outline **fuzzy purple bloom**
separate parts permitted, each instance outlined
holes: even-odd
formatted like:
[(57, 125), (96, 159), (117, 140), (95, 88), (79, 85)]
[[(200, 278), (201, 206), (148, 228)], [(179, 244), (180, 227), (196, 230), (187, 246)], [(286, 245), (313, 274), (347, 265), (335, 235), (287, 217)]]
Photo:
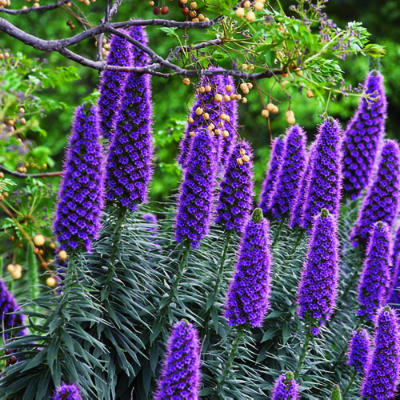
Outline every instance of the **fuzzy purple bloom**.
[(343, 190), (345, 195), (349, 196), (353, 199), (357, 198), (362, 190), (368, 185), (381, 142), (384, 135), (387, 105), (383, 82), (383, 77), (378, 71), (372, 71), (367, 76), (365, 83), (365, 95), (372, 97), (369, 99), (363, 97), (356, 113), (349, 123), (344, 134), (343, 149)]
[[(229, 160), (225, 173), (224, 179), (221, 184), (221, 190), (219, 196), (219, 202), (217, 208), (217, 214), (216, 223), (222, 225), (227, 231), (236, 230), (236, 232), (241, 233), (252, 208), (253, 192), (253, 173), (252, 150), (250, 144), (243, 140), (236, 144)], [(249, 161), (238, 163), (238, 159), (242, 159), (242, 153), (249, 157)]]
[(257, 208), (254, 212), (252, 217), (248, 222), (242, 237), (238, 261), (236, 265), (234, 275), (228, 291), (225, 314), (226, 318), (228, 319), (229, 325), (234, 326), (249, 324), (253, 327), (261, 327), (265, 316), (270, 307), (270, 293), (272, 265), (272, 257), (270, 251), (269, 224), (267, 220), (263, 218), (261, 209)]
[(369, 245), (367, 251), (366, 259), (363, 267), (358, 290), (358, 299), (360, 303), (360, 308), (358, 311), (358, 315), (362, 316), (372, 321), (374, 320), (377, 310), (386, 304), (387, 291), (390, 284), (389, 262), (390, 260), (390, 234), (387, 223), (377, 222), (373, 227)]
[(370, 340), (369, 335), (366, 329), (360, 329), (353, 332), (353, 334), (349, 344), (348, 358), (347, 365), (354, 367), (358, 375), (364, 376), (369, 361), (370, 353)]
[[(23, 328), (24, 324), (24, 316), (20, 313), (22, 310), (14, 297), (8, 289), (5, 283), (1, 279), (0, 281), (0, 331), (2, 331), (2, 337), (6, 339), (12, 336), (22, 336), (26, 334), (26, 330), (27, 329)], [(7, 332), (3, 332), (7, 330), (12, 329), (14, 330)], [(20, 327), (22, 329), (13, 329)]]
[(339, 213), (341, 190), (341, 183), (342, 179), (341, 172), (341, 164), (342, 160), (341, 151), (341, 129), (339, 123), (332, 118), (327, 118), (321, 125), (319, 129), (319, 134), (316, 140), (311, 173), (309, 188), (305, 205), (303, 221), (303, 227), (310, 230), (314, 216), (320, 213), (323, 208), (327, 209), (333, 216), (337, 218)]
[(386, 223), (391, 230), (398, 213), (399, 200), (400, 196), (400, 151), (398, 143), (392, 140), (386, 140), (383, 147), (377, 173), (374, 180), (370, 185), (366, 196), (363, 201), (356, 225), (352, 233), (352, 241), (355, 246), (360, 245), (364, 247), (367, 245), (372, 227), (375, 222), (382, 221)]
[(334, 308), (336, 301), (339, 273), (339, 261), (337, 231), (337, 219), (324, 208), (320, 214), (314, 217), (313, 227), (308, 249), (306, 260), (304, 264), (298, 290), (298, 314), (301, 319), (311, 320), (311, 327), (314, 335), (319, 334), (319, 327), (329, 320)]
[(284, 139), (278, 137), (273, 140), (272, 150), (268, 168), (266, 173), (261, 192), (259, 207), (263, 210), (264, 215), (269, 215), (270, 209), (270, 205), (273, 194), (276, 186), (276, 182), (278, 178), (279, 170), (280, 166), (282, 162), (285, 142), (284, 143)]
[(275, 382), (273, 391), (271, 399), (274, 400), (298, 400), (299, 398), (298, 389), (298, 385), (294, 378), (293, 373), (289, 372), (285, 374), (281, 374)]
[(399, 336), (398, 316), (394, 310), (387, 306), (380, 310), (378, 314), (374, 348), (371, 361), (368, 366), (361, 392), (362, 396), (367, 400), (391, 400), (395, 398), (399, 376), (400, 369)]
[(197, 400), (199, 395), (201, 376), (200, 369), (201, 365), (200, 354), (200, 347), (197, 332), (193, 325), (185, 321), (181, 321), (174, 324), (167, 346), (167, 352), (164, 365), (158, 383), (158, 390), (155, 396), (155, 400)]
[(392, 289), (389, 303), (393, 304), (400, 305), (400, 276), (399, 272), (400, 268), (400, 225), (396, 232), (393, 244), (392, 255), (392, 260), (391, 265), (392, 269), (391, 273), (392, 285)]
[(212, 205), (214, 183), (215, 179), (215, 156), (213, 142), (210, 134), (206, 129), (201, 129), (196, 132), (189, 156), (188, 166), (184, 173), (184, 178), (181, 185), (177, 211), (176, 226), (176, 230), (175, 235), (178, 242), (188, 240), (194, 248), (198, 247), (202, 238), (207, 234), (209, 228)]
[(97, 108), (87, 105), (76, 108), (75, 118), (64, 167), (64, 174), (59, 193), (56, 216), (54, 224), (54, 230), (61, 249), (70, 250), (79, 250), (89, 251), (93, 240), (97, 238), (101, 223), (101, 215), (104, 199), (104, 163), (102, 147), (99, 142), (99, 133)]
[[(133, 211), (137, 208), (137, 205), (147, 201), (148, 188), (152, 175), (153, 146), (152, 141), (152, 122), (151, 79), (149, 74), (140, 74), (132, 72), (128, 76), (117, 119), (115, 131), (109, 150), (106, 169), (106, 186), (107, 190), (106, 197), (109, 201), (117, 200), (122, 207), (126, 207)], [(141, 66), (147, 63), (147, 56), (133, 47), (132, 51), (134, 66)], [(145, 30), (141, 27), (136, 27), (136, 39), (146, 44), (147, 38)]]
[(55, 392), (52, 398), (52, 400), (82, 400), (81, 392), (76, 384), (74, 384), (68, 385), (64, 383), (58, 387)]
[(273, 217), (280, 220), (290, 215), (293, 209), (301, 179), (303, 174), (306, 160), (306, 137), (303, 130), (300, 126), (296, 125), (293, 127), (289, 128), (285, 141), (284, 156), (279, 171), (278, 181), (271, 200), (271, 212)]
[[(100, 121), (100, 127), (102, 136), (110, 140), (112, 138), (116, 122), (116, 117), (120, 108), (121, 98), (123, 94), (128, 73), (127, 72), (106, 70), (101, 74), (100, 95), (98, 102)], [(132, 45), (124, 39), (116, 35), (113, 34), (110, 45), (110, 51), (107, 60), (107, 65), (128, 66), (132, 64), (132, 56), (131, 51)], [(123, 33), (129, 34), (130, 32), (122, 30)]]

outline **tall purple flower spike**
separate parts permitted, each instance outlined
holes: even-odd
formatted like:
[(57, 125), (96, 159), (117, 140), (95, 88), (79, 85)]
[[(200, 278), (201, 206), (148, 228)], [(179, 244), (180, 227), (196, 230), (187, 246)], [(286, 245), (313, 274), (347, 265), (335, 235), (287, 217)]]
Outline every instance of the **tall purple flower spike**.
[(339, 273), (339, 261), (337, 231), (337, 219), (324, 208), (320, 214), (314, 217), (313, 227), (308, 249), (306, 260), (304, 264), (298, 290), (298, 314), (301, 319), (310, 319), (311, 323), (312, 333), (316, 336), (319, 332), (319, 327), (329, 320), (334, 308), (336, 301)]
[(302, 177), (300, 187), (297, 194), (294, 207), (293, 208), (290, 220), (290, 227), (293, 228), (297, 226), (299, 227), (303, 227), (303, 222), (305, 207), (310, 185), (312, 169), (313, 169), (313, 161), (315, 154), (316, 141), (310, 147), (307, 158), (307, 162), (305, 171)]
[(367, 367), (370, 359), (370, 340), (369, 335), (366, 329), (359, 329), (356, 331), (354, 331), (351, 339), (349, 343), (348, 360), (347, 365), (354, 367), (358, 375), (364, 376)]
[(379, 311), (377, 321), (374, 348), (371, 361), (368, 366), (361, 392), (364, 399), (369, 400), (391, 400), (395, 398), (399, 378), (400, 366), (398, 317), (395, 311), (388, 306)]
[(89, 105), (84, 105), (76, 108), (75, 118), (64, 167), (64, 174), (60, 189), (54, 226), (54, 230), (61, 249), (74, 251), (78, 250), (89, 251), (93, 240), (97, 238), (101, 223), (101, 215), (104, 199), (104, 162), (101, 144), (99, 142), (99, 132), (97, 108)]
[[(116, 117), (120, 108), (121, 98), (124, 92), (125, 85), (128, 74), (127, 72), (106, 70), (102, 74), (100, 88), (99, 86), (100, 96), (98, 102), (100, 121), (101, 135), (111, 141), (116, 123)], [(110, 51), (107, 60), (107, 65), (128, 66), (132, 64), (132, 56), (131, 51), (132, 45), (124, 39), (113, 34), (110, 45)], [(121, 30), (123, 33), (130, 34), (130, 32), (125, 30)]]
[(270, 251), (269, 224), (267, 220), (262, 216), (262, 210), (258, 208), (253, 212), (252, 218), (248, 222), (242, 237), (238, 261), (236, 265), (234, 275), (228, 291), (225, 314), (230, 326), (238, 326), (248, 324), (254, 327), (261, 327), (263, 323), (264, 318), (270, 307), (270, 302), (269, 304), (272, 266), (272, 259)]
[(268, 167), (262, 187), (259, 206), (262, 209), (265, 216), (269, 215), (272, 196), (275, 190), (277, 178), (278, 180), (279, 169), (283, 159), (284, 146), (285, 144), (284, 139), (278, 137), (273, 140), (271, 155)]
[(363, 189), (368, 185), (381, 142), (384, 135), (387, 104), (383, 82), (383, 77), (378, 71), (372, 71), (367, 76), (365, 83), (365, 94), (371, 98), (363, 97), (357, 111), (352, 119), (349, 123), (344, 134), (343, 151), (344, 155), (343, 160), (343, 186), (344, 194), (354, 199), (358, 197)]
[(323, 208), (327, 209), (333, 216), (337, 218), (339, 214), (341, 191), (341, 184), (342, 180), (341, 169), (342, 156), (341, 149), (341, 129), (339, 124), (334, 118), (327, 118), (321, 125), (319, 129), (319, 134), (316, 141), (312, 165), (309, 188), (305, 205), (303, 221), (303, 227), (309, 230), (311, 229), (312, 221), (314, 216), (320, 213)]
[[(5, 283), (0, 279), (0, 324), (3, 337), (7, 339), (13, 336), (22, 336), (26, 334), (26, 330), (24, 327), (24, 318), (21, 312), (22, 310), (14, 297), (7, 288)], [(7, 331), (8, 329), (12, 329), (12, 331)], [(20, 328), (22, 329), (15, 329)]]
[[(243, 230), (244, 226), (247, 219), (253, 206), (253, 173), (252, 150), (250, 144), (243, 140), (236, 144), (230, 158), (226, 169), (224, 178), (221, 184), (221, 189), (218, 202), (216, 223), (222, 225), (228, 231), (234, 230), (240, 234)], [(244, 156), (249, 161), (242, 161)]]
[(400, 194), (400, 151), (398, 143), (393, 140), (386, 140), (383, 147), (377, 173), (373, 181), (370, 185), (366, 196), (363, 201), (361, 209), (358, 218), (357, 224), (353, 230), (352, 235), (352, 241), (355, 246), (360, 245), (364, 247), (367, 245), (372, 227), (375, 222), (380, 221), (386, 222), (388, 226), (391, 230), (398, 213), (399, 200)]
[(215, 157), (214, 148), (211, 135), (206, 129), (199, 129), (194, 138), (189, 157), (188, 166), (185, 171), (184, 175), (184, 179), (181, 185), (177, 211), (175, 231), (176, 240), (179, 242), (186, 240), (190, 242), (193, 248), (198, 247), (202, 238), (207, 234), (209, 228), (212, 205), (214, 183), (215, 179)]
[(374, 320), (377, 310), (386, 304), (387, 296), (387, 292), (391, 282), (389, 270), (390, 254), (390, 232), (387, 224), (382, 222), (378, 222), (373, 227), (369, 245), (367, 250), (367, 254), (360, 280), (358, 291), (358, 299), (360, 303), (360, 308), (358, 311), (358, 315), (362, 316), (372, 321)]
[(281, 374), (275, 382), (275, 383), (271, 399), (274, 400), (298, 400), (299, 398), (298, 389), (298, 385), (295, 380), (292, 372), (288, 372), (285, 374)]
[(281, 166), (279, 172), (278, 180), (271, 202), (271, 212), (273, 217), (279, 220), (289, 216), (293, 209), (301, 179), (303, 174), (306, 160), (306, 137), (303, 130), (300, 126), (296, 125), (293, 127), (289, 128), (285, 142), (284, 154)]
[[(178, 157), (178, 161), (181, 166), (185, 168), (188, 162), (190, 150), (195, 132), (200, 128), (206, 128), (212, 124), (223, 132), (226, 124), (220, 120), (220, 115), (225, 112), (225, 108), (224, 101), (220, 102), (215, 102), (215, 94), (223, 94), (224, 88), (224, 78), (220, 75), (209, 76), (203, 75), (200, 82), (196, 95), (195, 101), (193, 105), (190, 118), (194, 119), (192, 123), (188, 122), (184, 136), (180, 143), (180, 152)], [(221, 153), (221, 134), (213, 138), (214, 145), (217, 152), (217, 157), (219, 160)], [(203, 93), (199, 92), (201, 87), (205, 88), (205, 87), (209, 86), (211, 90)], [(202, 115), (197, 115), (196, 111), (200, 107), (203, 111)], [(208, 119), (203, 118), (205, 114), (209, 115)], [(217, 125), (221, 122), (221, 126)]]
[(392, 285), (392, 290), (391, 290), (389, 303), (397, 305), (397, 308), (400, 304), (400, 246), (400, 225), (396, 232), (393, 244), (392, 255), (391, 267), (392, 267), (391, 273)]
[[(137, 208), (137, 205), (147, 201), (148, 188), (152, 177), (153, 139), (152, 134), (152, 103), (151, 78), (149, 74), (140, 74), (132, 72), (128, 76), (117, 120), (116, 129), (109, 150), (106, 171), (106, 184), (107, 192), (106, 196), (109, 201), (117, 200), (122, 207), (126, 207), (133, 211)], [(135, 66), (142, 66), (148, 63), (148, 56), (133, 46), (132, 51)], [(135, 27), (135, 35), (131, 35), (143, 43), (147, 43), (147, 36), (143, 27)]]
[(158, 383), (158, 390), (155, 396), (155, 400), (175, 400), (179, 399), (195, 400), (199, 399), (199, 395), (201, 376), (200, 369), (201, 365), (200, 354), (200, 347), (197, 332), (191, 323), (185, 321), (181, 321), (174, 324), (167, 346), (167, 352), (161, 374)]
[(80, 390), (76, 384), (72, 384), (68, 385), (64, 383), (58, 387), (55, 392), (52, 398), (52, 400), (82, 400), (82, 398)]

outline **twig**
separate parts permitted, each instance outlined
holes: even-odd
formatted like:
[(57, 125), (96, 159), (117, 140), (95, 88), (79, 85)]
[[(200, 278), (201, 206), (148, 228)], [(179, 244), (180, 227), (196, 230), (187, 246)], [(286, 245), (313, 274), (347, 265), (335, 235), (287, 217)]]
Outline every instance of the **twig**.
[(56, 2), (57, 3), (36, 7), (32, 7), (24, 9), (9, 9), (2, 7), (0, 7), (0, 13), (3, 13), (11, 15), (15, 15), (28, 14), (32, 12), (44, 12), (53, 10), (63, 5), (69, 1), (70, 0), (60, 0)]
[(22, 173), (15, 171), (10, 170), (0, 165), (0, 171), (1, 171), (9, 175), (19, 178), (44, 178), (49, 177), (62, 176), (63, 172), (64, 171), (58, 171), (45, 173), (29, 174)]

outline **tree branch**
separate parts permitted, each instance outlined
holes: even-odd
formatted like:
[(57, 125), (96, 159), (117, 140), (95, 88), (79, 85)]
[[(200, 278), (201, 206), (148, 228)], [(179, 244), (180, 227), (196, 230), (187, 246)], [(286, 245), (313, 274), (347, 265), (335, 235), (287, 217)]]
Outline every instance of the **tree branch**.
[(57, 3), (36, 7), (32, 7), (24, 9), (9, 9), (2, 7), (0, 7), (0, 13), (3, 13), (11, 15), (15, 15), (28, 14), (32, 12), (44, 12), (56, 9), (57, 8), (68, 2), (70, 0), (60, 0), (56, 2)]
[(46, 173), (28, 174), (22, 173), (15, 171), (10, 170), (0, 165), (0, 171), (1, 171), (9, 175), (19, 178), (41, 178), (52, 177), (61, 176), (63, 175), (63, 171), (50, 172)]

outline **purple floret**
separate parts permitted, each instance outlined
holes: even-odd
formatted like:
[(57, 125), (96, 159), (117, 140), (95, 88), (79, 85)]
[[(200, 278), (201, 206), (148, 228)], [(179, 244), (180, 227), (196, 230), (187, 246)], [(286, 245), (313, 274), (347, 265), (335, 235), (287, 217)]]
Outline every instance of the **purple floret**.
[(298, 400), (299, 398), (298, 389), (298, 385), (295, 380), (293, 373), (289, 372), (285, 374), (281, 374), (275, 382), (275, 383), (271, 399), (274, 400)]
[(354, 367), (358, 375), (364, 376), (370, 357), (370, 340), (369, 335), (366, 329), (360, 329), (353, 332), (353, 334), (349, 344), (349, 348), (347, 365)]
[(81, 392), (76, 384), (72, 384), (68, 385), (64, 383), (62, 385), (57, 388), (52, 398), (52, 400), (82, 400)]

